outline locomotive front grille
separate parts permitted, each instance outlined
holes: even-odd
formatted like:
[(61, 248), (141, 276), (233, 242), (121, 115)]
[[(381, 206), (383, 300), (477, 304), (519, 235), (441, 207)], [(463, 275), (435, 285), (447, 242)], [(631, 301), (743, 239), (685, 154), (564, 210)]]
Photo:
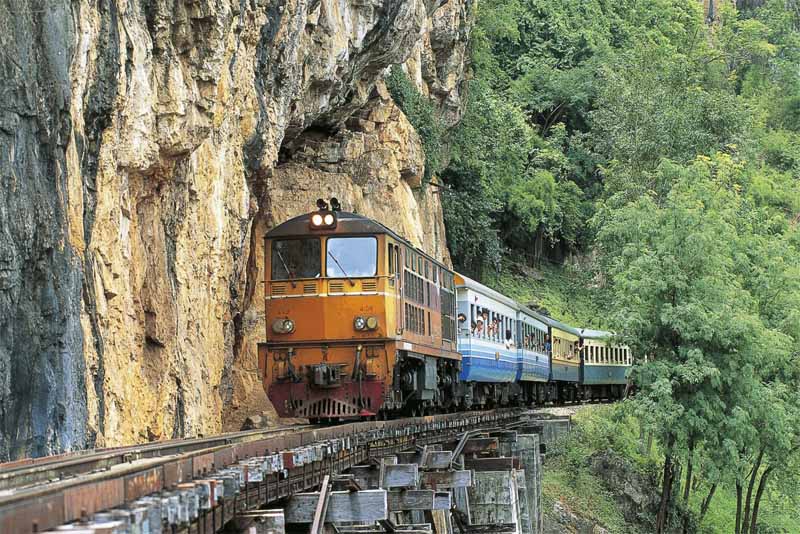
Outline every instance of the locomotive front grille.
[(365, 291), (370, 291), (372, 292), (377, 291), (377, 281), (375, 280), (365, 280), (363, 281), (362, 282), (362, 290)]
[(303, 293), (306, 294), (316, 294), (317, 290), (317, 287), (315, 282), (310, 282), (312, 283), (307, 283), (303, 284)]
[(295, 417), (324, 417), (347, 416), (354, 416), (359, 415), (360, 410), (357, 406), (331, 398), (326, 398), (307, 404), (300, 400), (295, 401), (292, 406), (294, 411)]
[(284, 283), (277, 284), (272, 282), (271, 287), (271, 295), (285, 295), (287, 290), (287, 285)]
[(343, 293), (344, 291), (344, 283), (341, 281), (333, 281), (329, 283), (329, 292), (334, 293)]

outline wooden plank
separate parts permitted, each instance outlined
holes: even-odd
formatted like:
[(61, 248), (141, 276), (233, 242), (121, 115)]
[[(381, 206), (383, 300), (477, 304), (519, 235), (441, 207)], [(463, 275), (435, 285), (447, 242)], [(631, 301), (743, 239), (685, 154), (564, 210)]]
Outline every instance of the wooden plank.
[(330, 476), (326, 474), (323, 479), (320, 492), (314, 514), (310, 534), (322, 534), (322, 530), (324, 519), (326, 515), (330, 493), (330, 489), (329, 485), (330, 481)]
[(445, 469), (449, 468), (452, 458), (452, 451), (427, 451), (424, 463), (422, 467), (426, 469)]
[(427, 510), (434, 509), (436, 491), (432, 490), (403, 490), (401, 491), (392, 491), (388, 492), (388, 505), (389, 511)]
[(403, 488), (416, 487), (419, 482), (419, 477), (418, 466), (415, 464), (398, 464), (394, 465), (381, 465), (381, 488)]
[(514, 469), (520, 469), (520, 459), (517, 457), (499, 457), (495, 458), (465, 458), (465, 469), (471, 469), (475, 471), (506, 471)]
[(434, 497), (434, 503), (433, 510), (451, 510), (451, 493), (447, 491), (443, 492), (436, 491)]
[[(365, 490), (356, 492), (331, 492), (326, 515), (325, 522), (371, 522), (386, 519), (388, 515), (387, 494), (386, 490)], [(311, 523), (319, 497), (319, 493), (297, 493), (290, 498), (284, 511), (286, 523)]]
[(452, 526), (449, 512), (444, 510), (435, 510), (431, 512), (435, 534), (453, 534)]
[(472, 472), (468, 470), (460, 471), (439, 471), (423, 472), (422, 477), (422, 482), (425, 487), (440, 488), (444, 488), (467, 487), (472, 485)]

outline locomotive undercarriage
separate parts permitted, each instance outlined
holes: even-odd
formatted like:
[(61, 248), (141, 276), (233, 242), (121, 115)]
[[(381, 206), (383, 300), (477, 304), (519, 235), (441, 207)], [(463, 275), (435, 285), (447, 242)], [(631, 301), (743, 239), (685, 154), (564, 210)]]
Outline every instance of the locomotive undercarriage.
[(625, 385), (604, 385), (580, 386), (576, 383), (560, 382), (484, 383), (459, 381), (460, 362), (406, 351), (399, 351), (394, 369), (393, 386), (385, 398), (380, 415), (384, 417), (399, 414), (414, 416), (435, 413), (514, 406), (535, 406), (550, 403), (562, 404), (589, 401), (616, 400), (624, 397)]
[(398, 351), (393, 372), (393, 386), (385, 389), (385, 382), (378, 377), (367, 372), (367, 362), (373, 351), (359, 345), (355, 350), (355, 362), (352, 373), (345, 374), (345, 363), (320, 363), (294, 368), (291, 357), (285, 357), (285, 378), (270, 387), (270, 398), (282, 416), (307, 417), (316, 422), (352, 418), (376, 417), (385, 418), (401, 415), (410, 416), (505, 407), (539, 406), (549, 403), (559, 404), (622, 399), (626, 392), (625, 385), (581, 385), (564, 382), (523, 382), (501, 383), (459, 382), (460, 361), (434, 357), (407, 351)]

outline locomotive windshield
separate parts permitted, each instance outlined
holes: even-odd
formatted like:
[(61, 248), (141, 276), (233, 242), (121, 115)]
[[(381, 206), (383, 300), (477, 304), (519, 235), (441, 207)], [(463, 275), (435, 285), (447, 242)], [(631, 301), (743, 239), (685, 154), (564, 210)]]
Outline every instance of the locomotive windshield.
[(319, 238), (308, 238), (304, 239), (289, 239), (272, 241), (272, 257), (271, 262), (272, 280), (288, 280), (301, 278), (318, 278), (321, 273), (321, 262), (320, 255), (321, 247)]
[(326, 271), (327, 277), (339, 278), (360, 277), (368, 277), (375, 276), (377, 271), (377, 240), (373, 237), (344, 237), (342, 238), (328, 238), (327, 243), (327, 250)]

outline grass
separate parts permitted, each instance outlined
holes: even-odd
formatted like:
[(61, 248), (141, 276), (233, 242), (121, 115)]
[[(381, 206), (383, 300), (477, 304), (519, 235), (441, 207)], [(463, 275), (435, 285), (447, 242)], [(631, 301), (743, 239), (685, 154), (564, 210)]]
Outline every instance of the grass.
[[(644, 451), (640, 445), (638, 422), (629, 416), (621, 403), (612, 405), (585, 406), (573, 418), (574, 426), (571, 435), (548, 448), (548, 457), (543, 473), (543, 504), (545, 513), (551, 515), (555, 502), (560, 501), (575, 514), (601, 525), (611, 533), (630, 534), (649, 532), (648, 526), (626, 522), (616, 503), (615, 494), (620, 491), (592, 473), (587, 465), (587, 459), (598, 452), (610, 451), (630, 462), (632, 471), (658, 481), (662, 457), (657, 443), (648, 451)], [(800, 508), (797, 497), (790, 498), (774, 490), (767, 493), (763, 499), (759, 516), (759, 534), (800, 534)], [(735, 532), (736, 501), (735, 490), (729, 486), (721, 486), (716, 493), (706, 517), (696, 530), (697, 534), (719, 534)], [(708, 491), (708, 485), (702, 485), (690, 495), (690, 509), (696, 514), (699, 510), (701, 501)]]
[(548, 457), (543, 473), (543, 496), (545, 513), (551, 514), (556, 501), (560, 501), (565, 507), (581, 517), (603, 527), (611, 533), (624, 534), (635, 534), (648, 532), (643, 526), (626, 521), (615, 496), (620, 488), (613, 488), (599, 476), (593, 473), (588, 466), (588, 459), (597, 452), (612, 451), (628, 459), (635, 470), (645, 473), (657, 465), (658, 458), (656, 452), (643, 453), (639, 448), (638, 427), (632, 419), (624, 414), (619, 405), (598, 405), (583, 407), (573, 418), (574, 426), (571, 434), (548, 449)]
[(573, 513), (603, 527), (611, 533), (637, 533), (641, 531), (628, 524), (616, 504), (612, 493), (606, 488), (601, 480), (587, 470), (573, 470), (569, 464), (556, 460), (545, 466), (542, 483), (543, 487), (543, 504), (545, 514), (551, 514), (556, 501), (560, 501), (564, 507)]
[[(795, 534), (800, 532), (800, 513), (796, 503), (774, 491), (769, 493), (763, 498), (759, 515), (759, 534)], [(736, 497), (734, 488), (721, 487), (716, 492), (708, 512), (699, 527), (698, 534), (710, 534), (735, 532)], [(690, 498), (692, 509), (699, 510), (701, 500), (707, 493), (708, 489), (707, 485), (702, 485)]]
[(572, 265), (562, 267), (544, 263), (537, 269), (505, 260), (501, 272), (488, 274), (485, 281), (487, 285), (525, 305), (536, 307), (545, 308), (550, 316), (558, 320), (574, 326), (600, 329), (604, 327), (600, 292), (592, 287), (590, 273)]

